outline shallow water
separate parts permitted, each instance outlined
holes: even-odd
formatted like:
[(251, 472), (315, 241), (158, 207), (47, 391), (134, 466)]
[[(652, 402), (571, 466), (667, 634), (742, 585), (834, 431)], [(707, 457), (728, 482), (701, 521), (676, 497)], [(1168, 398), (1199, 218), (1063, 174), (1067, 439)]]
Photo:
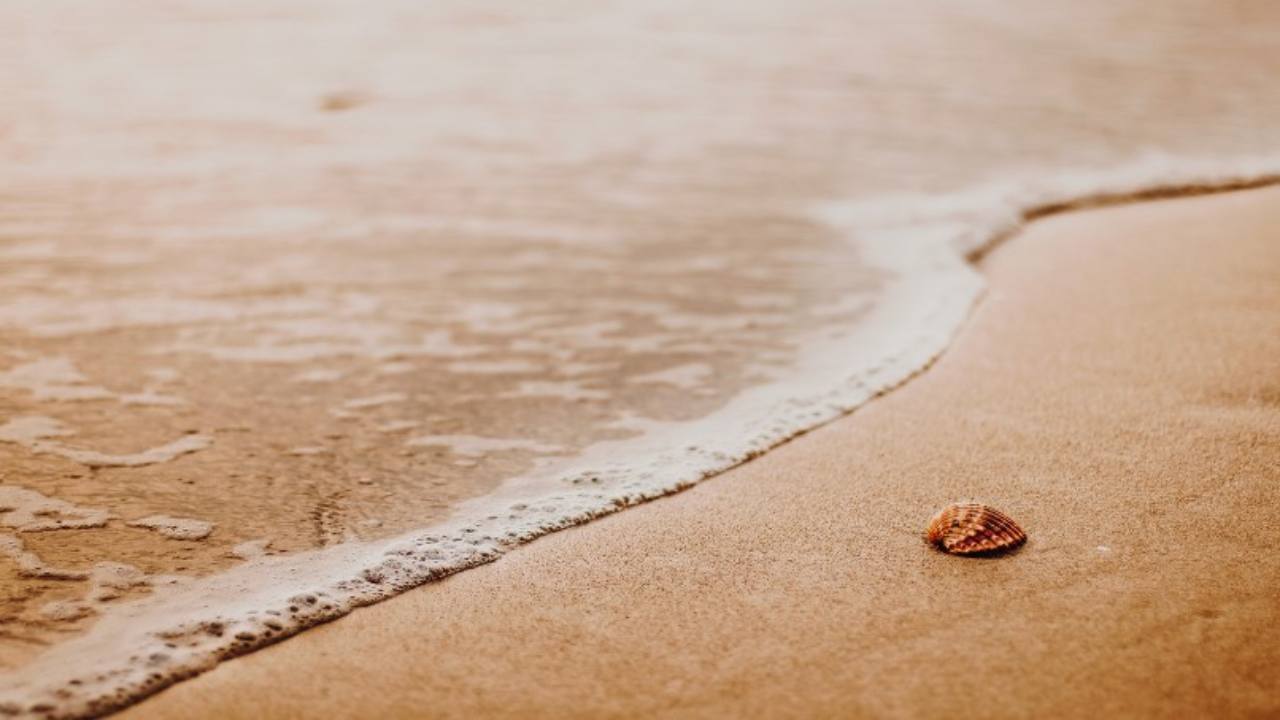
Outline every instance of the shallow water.
[(256, 644), (497, 554), (528, 537), (690, 484), (854, 407), (919, 370), (944, 347), (982, 287), (963, 255), (1019, 221), (1023, 209), (1089, 195), (1266, 173), (1280, 134), (1278, 10), (1264, 4), (1111, 2), (1031, 9), (1012, 3), (540, 3), (534, 8), (466, 3), (139, 3), (115, 12), (26, 1), (0, 7), (0, 480), (0, 685), (16, 710), (47, 701), (57, 713), (107, 707)]

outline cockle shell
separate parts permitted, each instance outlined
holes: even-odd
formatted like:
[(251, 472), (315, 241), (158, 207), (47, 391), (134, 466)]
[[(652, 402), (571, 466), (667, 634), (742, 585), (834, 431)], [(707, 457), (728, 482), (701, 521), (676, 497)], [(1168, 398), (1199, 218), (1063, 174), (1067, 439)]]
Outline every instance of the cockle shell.
[(939, 511), (930, 521), (924, 537), (928, 542), (949, 553), (964, 555), (999, 552), (1014, 548), (1026, 541), (1026, 533), (1010, 518), (999, 510), (980, 503), (969, 502), (950, 505)]

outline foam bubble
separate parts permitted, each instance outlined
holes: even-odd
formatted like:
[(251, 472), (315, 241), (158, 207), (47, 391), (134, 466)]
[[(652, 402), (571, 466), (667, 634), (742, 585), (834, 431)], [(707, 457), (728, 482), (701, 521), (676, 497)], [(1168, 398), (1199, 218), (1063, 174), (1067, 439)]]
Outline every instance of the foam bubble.
[(341, 379), (345, 375), (340, 371), (335, 369), (323, 368), (315, 368), (296, 374), (293, 378), (294, 382), (307, 383), (324, 383), (335, 382)]
[(267, 556), (271, 541), (267, 539), (259, 539), (242, 542), (233, 547), (229, 554), (233, 557), (245, 560), (252, 560)]
[(502, 397), (517, 398), (527, 398), (548, 397), (569, 400), (585, 400), (606, 399), (611, 396), (608, 392), (587, 387), (584, 383), (577, 381), (521, 381), (516, 389), (502, 394)]
[(91, 467), (137, 467), (168, 462), (182, 455), (204, 450), (212, 445), (212, 437), (200, 434), (189, 434), (163, 445), (134, 453), (116, 454), (104, 453), (92, 450), (73, 448), (57, 443), (39, 443), (33, 446), (36, 451), (60, 456)]
[(493, 452), (512, 450), (528, 450), (533, 452), (548, 453), (564, 452), (565, 448), (561, 446), (525, 439), (483, 437), (470, 435), (427, 435), (412, 438), (406, 441), (405, 445), (424, 447), (445, 447), (458, 456), (478, 457)]
[(714, 371), (712, 367), (705, 363), (689, 363), (654, 372), (630, 377), (628, 382), (640, 384), (662, 384), (686, 390), (694, 390), (703, 386), (711, 377)]
[(422, 424), (418, 421), (414, 420), (394, 420), (378, 425), (376, 429), (380, 432), (389, 434), (403, 432), (417, 428)]
[(47, 619), (57, 622), (68, 622), (80, 619), (93, 613), (93, 609), (88, 603), (81, 601), (53, 601), (42, 606), (39, 613)]
[(33, 532), (53, 530), (94, 528), (105, 526), (112, 515), (106, 510), (81, 506), (47, 496), (36, 491), (16, 486), (0, 485), (0, 524), (15, 529), (20, 532)]
[(481, 361), (474, 360), (451, 363), (447, 366), (448, 372), (463, 374), (522, 374), (535, 373), (543, 369), (540, 364), (524, 360)]
[(66, 357), (41, 359), (16, 366), (6, 371), (0, 371), (0, 387), (29, 391), (37, 400), (68, 401), (100, 400), (114, 398), (115, 394), (104, 388), (87, 384), (86, 379)]
[(183, 540), (200, 540), (209, 536), (214, 530), (214, 524), (206, 521), (187, 518), (179, 518), (161, 515), (153, 515), (127, 522), (128, 526), (152, 530), (166, 537)]
[(395, 403), (404, 402), (407, 397), (404, 393), (398, 392), (390, 392), (372, 396), (352, 399), (344, 402), (342, 407), (348, 410), (358, 410), (374, 408)]
[(59, 580), (83, 580), (89, 578), (89, 573), (85, 571), (54, 567), (47, 564), (37, 555), (27, 550), (24, 543), (17, 536), (9, 535), (0, 535), (0, 553), (8, 557), (17, 566), (19, 575), (26, 577)]

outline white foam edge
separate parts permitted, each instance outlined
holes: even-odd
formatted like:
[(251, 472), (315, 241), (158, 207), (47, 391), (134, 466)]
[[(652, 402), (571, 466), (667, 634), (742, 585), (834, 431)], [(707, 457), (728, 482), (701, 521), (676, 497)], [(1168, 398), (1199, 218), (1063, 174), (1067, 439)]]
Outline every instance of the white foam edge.
[(566, 466), (510, 480), (495, 493), (462, 503), (448, 522), (383, 541), (346, 543), (308, 552), (258, 558), (212, 576), (159, 587), (148, 597), (111, 606), (85, 634), (54, 646), (0, 680), (0, 714), (29, 717), (76, 717), (98, 714), (124, 706), (177, 681), (207, 671), (223, 659), (241, 654), (435, 579), (497, 559), (508, 550), (539, 537), (689, 487), (852, 410), (923, 370), (944, 351), (984, 289), (983, 279), (967, 259), (1041, 214), (1104, 202), (1259, 186), (1280, 182), (1280, 157), (1256, 157), (1229, 162), (1149, 156), (1112, 170), (1038, 174), (942, 196), (898, 196), (815, 207), (814, 217), (856, 237), (869, 262), (892, 273), (871, 314), (846, 334), (817, 336), (786, 378), (746, 390), (714, 414), (697, 421), (665, 424), (638, 438), (594, 444)]

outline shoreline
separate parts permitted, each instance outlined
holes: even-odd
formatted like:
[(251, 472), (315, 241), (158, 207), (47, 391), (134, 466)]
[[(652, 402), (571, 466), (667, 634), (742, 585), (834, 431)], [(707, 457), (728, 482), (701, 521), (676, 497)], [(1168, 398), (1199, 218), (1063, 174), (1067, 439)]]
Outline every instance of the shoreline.
[[(534, 539), (684, 490), (840, 418), (925, 372), (949, 347), (982, 290), (982, 279), (971, 261), (1040, 217), (1078, 208), (1121, 203), (1126, 199), (1272, 184), (1276, 179), (1273, 158), (1235, 159), (1228, 162), (1148, 156), (1107, 170), (1062, 172), (1045, 179), (991, 183), (943, 196), (897, 196), (872, 202), (828, 203), (815, 208), (815, 218), (856, 239), (878, 266), (899, 272), (872, 315), (849, 334), (818, 337), (792, 373), (798, 382), (762, 385), (743, 393), (712, 415), (657, 435), (592, 446), (569, 465), (537, 477), (514, 479), (492, 494), (460, 505), (448, 522), (377, 542), (342, 544), (329, 549), (259, 560), (113, 608), (91, 631), (44, 654), (12, 679), (9, 698), (55, 697), (58, 716), (81, 716), (123, 707), (237, 656), (243, 655), (414, 588), (487, 563)], [(591, 480), (584, 490), (562, 491), (564, 479)], [(494, 512), (500, 500), (510, 505), (512, 524)], [(613, 461), (616, 454), (647, 458), (643, 464)]]
[[(1087, 307), (1103, 304), (1097, 283), (1114, 280), (1114, 268), (1096, 268), (1070, 252), (1069, 241), (1100, 243), (1100, 239), (1072, 235), (1116, 236), (1126, 222), (1162, 236), (1204, 233), (1207, 218), (1255, 235), (1280, 219), (1280, 212), (1265, 212), (1280, 191), (1265, 189), (1086, 211), (1037, 221), (1012, 248), (1001, 247), (984, 261), (992, 290), (940, 362), (894, 393), (686, 493), (548, 537), (503, 560), (370, 607), (286, 643), (222, 665), (200, 678), (177, 686), (136, 707), (138, 715), (187, 716), (195, 701), (211, 716), (242, 716), (262, 711), (247, 700), (271, 689), (270, 711), (282, 717), (318, 713), (320, 699), (331, 709), (355, 714), (408, 713), (419, 704), (447, 702), (460, 715), (500, 711), (550, 714), (562, 703), (578, 702), (584, 714), (641, 713), (675, 709), (694, 696), (701, 699), (686, 711), (743, 712), (779, 701), (765, 685), (791, 686), (806, 680), (799, 671), (763, 680), (745, 667), (710, 674), (717, 683), (728, 682), (735, 691), (707, 694), (706, 672), (675, 673), (673, 663), (706, 668), (716, 644), (740, 636), (754, 662), (808, 662), (821, 672), (807, 679), (825, 688), (826, 705), (776, 705), (797, 714), (837, 711), (857, 714), (920, 714), (931, 709), (918, 694), (892, 696), (893, 682), (857, 702), (847, 692), (854, 685), (830, 682), (845, 673), (811, 650), (801, 653), (787, 639), (821, 627), (827, 640), (875, 639), (884, 673), (941, 652), (938, 635), (973, 644), (1011, 669), (1025, 667), (1026, 655), (972, 635), (976, 627), (1008, 639), (1009, 628), (991, 627), (982, 612), (1010, 615), (990, 597), (963, 595), (975, 579), (1036, 596), (1047, 588), (1088, 595), (1080, 585), (1052, 583), (1053, 571), (1086, 577), (1156, 591), (1162, 569), (1121, 549), (1155, 546), (1136, 533), (1145, 526), (1113, 514), (1143, 501), (1142, 488), (1158, 496), (1169, 488), (1153, 481), (1129, 489), (1097, 486), (1098, 480), (1073, 475), (1082, 492), (1108, 490), (1106, 508), (1092, 507), (1059, 481), (1040, 488), (1026, 476), (1039, 460), (1018, 443), (1047, 445), (1065, 462), (1063, 446), (1088, 454), (1095, 446), (1103, 448), (1094, 460), (1070, 458), (1075, 467), (1093, 467), (1110, 480), (1117, 464), (1150, 465), (1186, 449), (1158, 427), (1142, 427), (1143, 452), (1134, 454), (1122, 444), (1112, 449), (1119, 426), (1110, 435), (1080, 426), (1082, 416), (1104, 424), (1113, 414), (1064, 389), (1051, 364), (1109, 326), (1090, 327)], [(922, 552), (909, 508), (925, 519), (938, 506), (963, 496), (965, 489), (1003, 507), (1029, 527), (1031, 545), (1003, 562), (963, 566)], [(1109, 385), (1108, 370), (1126, 376), (1149, 396), (1147, 405), (1118, 396), (1108, 399), (1133, 423), (1160, 411), (1162, 420), (1188, 432), (1191, 444), (1205, 439), (1205, 428), (1159, 403), (1162, 387), (1132, 362), (1142, 351), (1111, 328), (1120, 358), (1076, 379), (1075, 389)], [(1156, 319), (1189, 358), (1198, 350), (1207, 368), (1222, 363), (1223, 351), (1205, 347), (1206, 336), (1191, 337), (1168, 318), (1190, 314), (1203, 334), (1193, 297), (1176, 298), (1167, 278), (1150, 273), (1145, 319), (1128, 318), (1124, 327), (1141, 331)], [(1223, 273), (1202, 290), (1215, 298), (1224, 294), (1217, 285), (1251, 278), (1259, 261), (1280, 265), (1276, 252), (1257, 240), (1222, 245), (1222, 257), (1206, 257), (1205, 237), (1182, 238), (1190, 266)], [(1067, 285), (1074, 305), (1056, 310), (1069, 332), (1029, 319), (1020, 338), (1004, 327), (1012, 320), (991, 315), (1027, 312), (1018, 302), (1007, 304), (1008, 292), (1045, 293), (1038, 285), (1063, 285), (1061, 264), (1075, 259), (1092, 288)], [(1206, 622), (1238, 639), (1250, 620), (1275, 620), (1275, 611), (1253, 603), (1244, 613), (1225, 613), (1214, 603), (1201, 603), (1189, 625), (1201, 632)], [(1013, 618), (1039, 641), (1063, 640), (1065, 629), (1042, 614), (1063, 606), (1044, 597), (1040, 605), (1013, 604)], [(1055, 526), (1051, 506), (1111, 519), (1123, 532), (1090, 545), (1073, 540), (1065, 528), (1082, 529), (1080, 517), (1068, 517)], [(806, 586), (821, 588), (840, 609), (859, 608), (864, 624), (838, 633), (831, 621), (800, 611), (814, 605)], [(959, 614), (971, 623), (941, 624), (930, 618), (940, 609), (918, 595), (935, 592), (930, 579), (974, 604)], [(951, 464), (971, 466), (969, 484), (934, 477), (897, 487), (889, 476), (895, 462), (899, 471)], [(405, 666), (404, 671), (360, 676), (365, 687), (337, 697), (319, 691), (344, 676), (333, 669), (353, 664)], [(557, 669), (530, 660), (578, 657), (568, 635), (591, 647), (578, 659), (589, 665), (586, 697), (572, 686), (569, 667)], [(1183, 395), (1207, 392), (1178, 360), (1156, 360)], [(1214, 597), (1212, 569), (1176, 556), (1169, 562), (1199, 579), (1191, 595)], [(1263, 576), (1239, 583), (1254, 589), (1280, 577), (1280, 569), (1257, 552), (1244, 558)], [(883, 521), (830, 506), (851, 501), (840, 490), (855, 492), (885, 516)], [(868, 474), (878, 479), (865, 487), (840, 486), (840, 467), (869, 467)], [(755, 598), (735, 568), (756, 568), (774, 581)], [(1265, 405), (1247, 418), (1265, 445), (1276, 409)], [(696, 604), (698, 587), (726, 601), (724, 617), (713, 617)], [(662, 638), (695, 640), (670, 661), (660, 658), (654, 645)], [(876, 581), (845, 597), (814, 564), (856, 583)], [(1265, 363), (1266, 354), (1231, 336), (1250, 356), (1231, 357), (1237, 365)], [(1136, 252), (1131, 245), (1099, 247), (1092, 263)], [(943, 667), (942, 678), (950, 689), (974, 691), (953, 668)], [(615, 686), (637, 678), (621, 676), (628, 667), (643, 677), (649, 695)], [(751, 636), (747, 619), (770, 628), (776, 618), (792, 618), (762, 638)], [(1159, 237), (1130, 238), (1155, 258), (1163, 257)], [(623, 622), (632, 593), (644, 599), (633, 609), (651, 623)], [(860, 529), (867, 546), (841, 547), (833, 540), (850, 537), (849, 528)], [(826, 540), (808, 545), (815, 557), (799, 555), (792, 534)], [(885, 627), (901, 630), (914, 641), (896, 652)], [(1117, 665), (1123, 653), (1084, 654), (1092, 663)], [(1028, 365), (1015, 366), (995, 348), (1009, 344)], [(1065, 624), (1087, 634), (1092, 628), (1077, 614), (1066, 613)], [(1274, 311), (1278, 300), (1274, 291), (1248, 301)], [(1019, 395), (1055, 401), (1056, 417)], [(281, 685), (300, 664), (309, 668), (308, 679)], [(1011, 689), (1025, 704), (1038, 701), (1025, 685)], [(671, 683), (684, 678), (685, 689), (653, 686), (659, 676)], [(1206, 522), (1222, 522), (1213, 511), (1223, 509), (1210, 497)], [(780, 545), (795, 567), (770, 560)], [(1022, 505), (1011, 499), (1011, 487), (1035, 498)], [(968, 384), (983, 387), (1008, 401), (1009, 409)], [(1276, 659), (1264, 652), (1249, 665), (1255, 670)], [(890, 582), (895, 574), (905, 574), (910, 593)], [(976, 427), (954, 427), (945, 417), (962, 417)], [(819, 527), (795, 526), (796, 519), (807, 514)], [(1253, 335), (1265, 334), (1264, 317), (1254, 319)], [(847, 665), (874, 675), (865, 659)], [(987, 387), (1011, 378), (1023, 383), (1014, 387)], [(1044, 437), (1046, 425), (1060, 429), (1064, 437)], [(1142, 607), (1168, 611), (1153, 596)], [(667, 540), (683, 536), (688, 543), (673, 550)], [(1177, 474), (1181, 485), (1196, 486), (1196, 478)], [(1185, 471), (1186, 457), (1182, 465), (1162, 468), (1163, 474)], [(1258, 383), (1258, 378), (1232, 376), (1236, 384)], [(1132, 293), (1121, 281), (1106, 292)], [(956, 457), (939, 456), (938, 443), (950, 448)], [(1207, 560), (1204, 548), (1195, 548), (1191, 559)], [(639, 573), (625, 572), (637, 563), (652, 565)], [(1156, 701), (1134, 692), (1127, 702)], [(908, 445), (924, 457), (902, 458)], [(1243, 553), (1234, 543), (1213, 549)], [(654, 586), (665, 591), (660, 597), (645, 597)], [(1116, 632), (1134, 630), (1118, 618)], [(591, 632), (603, 620), (611, 632)], [(1073, 643), (1071, 659), (1080, 660), (1081, 649)], [(384, 650), (374, 650), (373, 637), (387, 644)], [(1094, 667), (1079, 672), (1094, 678), (1100, 670)], [(849, 657), (853, 642), (837, 647)], [(1256, 503), (1235, 510), (1257, 513)], [(648, 705), (666, 699), (670, 709)], [(787, 512), (774, 517), (773, 502)], [(1252, 250), (1261, 259), (1238, 257)], [(1230, 662), (1214, 663), (1224, 674)], [(333, 660), (336, 655), (354, 656), (355, 660)], [(1041, 346), (1060, 345), (1056, 354)], [(1240, 486), (1227, 495), (1238, 500)], [(514, 644), (520, 652), (500, 652)], [(1000, 475), (1016, 477), (1001, 485)], [(768, 617), (754, 611), (771, 607)]]

